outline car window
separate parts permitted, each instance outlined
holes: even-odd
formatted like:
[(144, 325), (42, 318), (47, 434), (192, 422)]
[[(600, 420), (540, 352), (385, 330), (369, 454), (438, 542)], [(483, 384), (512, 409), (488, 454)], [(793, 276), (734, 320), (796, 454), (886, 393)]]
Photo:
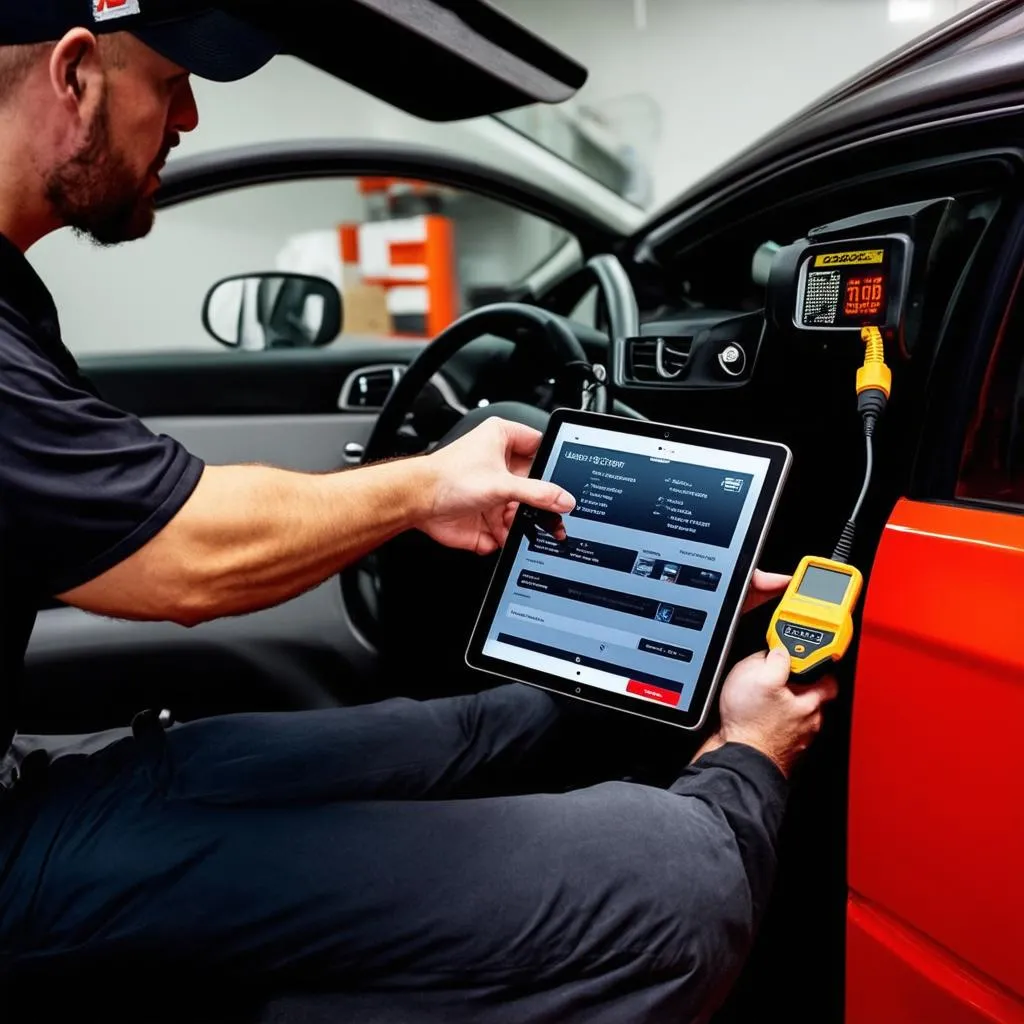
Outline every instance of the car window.
[(956, 492), (958, 498), (1014, 506), (1024, 511), (1024, 302), (1018, 301), (1005, 324), (986, 372), (978, 404), (969, 429), (962, 457)]
[(562, 228), (489, 198), (424, 183), (376, 178), (331, 178), (252, 186), (182, 203), (160, 212), (152, 233), (144, 240), (115, 248), (100, 248), (65, 231), (44, 239), (27, 254), (55, 295), (68, 348), (76, 355), (187, 352), (223, 353), (226, 349), (203, 328), (202, 314), (207, 293), (219, 279), (282, 270), (325, 278), (343, 295), (343, 330), (333, 345), (355, 336), (431, 338), (465, 311), (501, 297), (571, 238)]

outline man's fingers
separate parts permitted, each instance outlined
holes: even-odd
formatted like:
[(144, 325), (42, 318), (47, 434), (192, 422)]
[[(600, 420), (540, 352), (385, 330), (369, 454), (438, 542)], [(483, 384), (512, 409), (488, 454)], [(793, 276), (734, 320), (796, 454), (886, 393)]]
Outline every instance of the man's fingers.
[(832, 676), (828, 676), (818, 681), (816, 685), (820, 692), (822, 703), (826, 703), (836, 699), (839, 693), (839, 685), (836, 679)]
[(486, 556), (492, 554), (497, 551), (503, 542), (503, 538), (496, 539), (494, 536), (487, 534), (481, 534), (477, 544), (476, 553), (481, 556)]
[(784, 648), (775, 648), (767, 651), (763, 650), (750, 655), (738, 662), (733, 671), (742, 675), (744, 679), (752, 679), (760, 683), (783, 686), (788, 682), (791, 668), (791, 657)]
[(791, 580), (791, 576), (780, 574), (763, 572), (759, 570), (755, 570), (744, 601), (743, 612), (749, 612), (783, 593)]
[(508, 536), (509, 528), (505, 521), (505, 513), (503, 509), (496, 509), (484, 516), (485, 530), (481, 531), (477, 546), (477, 553), (481, 555), (488, 555), (504, 546)]
[(529, 475), (533, 465), (533, 457), (518, 456), (513, 454), (508, 459), (508, 467), (510, 472), (517, 476), (524, 477)]
[(791, 656), (785, 648), (777, 647), (769, 650), (764, 659), (765, 682), (770, 685), (783, 686), (788, 682), (791, 671)]
[(808, 713), (812, 713), (823, 705), (835, 699), (839, 691), (838, 683), (833, 677), (828, 676), (802, 688), (796, 696), (796, 701), (801, 704)]
[(770, 573), (755, 569), (752, 580), (752, 588), (762, 593), (774, 595), (783, 593), (791, 580), (791, 575), (775, 573)]
[(532, 459), (539, 447), (543, 436), (541, 432), (523, 424), (507, 420), (499, 420), (501, 427), (505, 434), (509, 459), (518, 458)]
[(530, 505), (541, 510), (563, 513), (571, 512), (575, 508), (576, 500), (566, 491), (554, 483), (528, 478), (516, 480), (514, 493), (510, 496), (512, 500)]

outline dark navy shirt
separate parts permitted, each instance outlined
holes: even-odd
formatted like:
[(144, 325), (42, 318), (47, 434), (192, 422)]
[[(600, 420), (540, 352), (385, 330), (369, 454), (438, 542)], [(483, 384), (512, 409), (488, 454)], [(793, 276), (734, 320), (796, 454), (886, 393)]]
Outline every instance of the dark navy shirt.
[(20, 250), (0, 235), (0, 785), (4, 782), (3, 760), (18, 724), (18, 695), (25, 652), (38, 609), (51, 598), (94, 579), (135, 552), (163, 528), (191, 495), (204, 465), (173, 439), (152, 433), (138, 418), (107, 405), (83, 376), (62, 341), (56, 309), (49, 292)]

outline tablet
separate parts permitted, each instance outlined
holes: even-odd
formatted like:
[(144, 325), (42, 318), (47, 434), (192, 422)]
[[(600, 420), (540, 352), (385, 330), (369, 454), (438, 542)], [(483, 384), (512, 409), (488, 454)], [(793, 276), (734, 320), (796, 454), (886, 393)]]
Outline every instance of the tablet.
[(550, 519), (524, 506), (518, 510), (469, 644), (466, 660), (470, 667), (688, 729), (700, 728), (709, 712), (749, 583), (791, 462), (790, 449), (780, 444), (607, 415), (561, 410), (553, 414), (530, 475), (557, 482), (578, 500), (574, 511), (563, 519), (566, 536), (560, 539)]

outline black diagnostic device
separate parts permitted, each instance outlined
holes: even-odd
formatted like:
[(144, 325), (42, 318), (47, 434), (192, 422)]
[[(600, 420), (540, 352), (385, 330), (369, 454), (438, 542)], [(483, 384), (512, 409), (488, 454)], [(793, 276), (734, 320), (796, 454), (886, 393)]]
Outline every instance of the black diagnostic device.
[(928, 296), (951, 290), (963, 261), (962, 242), (966, 213), (956, 199), (947, 197), (871, 211), (820, 225), (776, 253), (768, 276), (766, 316), (772, 331), (798, 343), (812, 341), (858, 344), (863, 328), (873, 328), (906, 359), (912, 355), (918, 339), (938, 326), (925, 319), (927, 308), (943, 309), (942, 303), (928, 303)]
[(841, 243), (824, 243), (808, 246), (802, 256), (797, 285), (797, 299), (793, 313), (795, 327), (804, 330), (848, 331), (857, 336), (864, 326), (876, 326), (883, 330), (895, 330), (900, 323), (908, 288), (913, 243), (905, 234), (852, 239)]

